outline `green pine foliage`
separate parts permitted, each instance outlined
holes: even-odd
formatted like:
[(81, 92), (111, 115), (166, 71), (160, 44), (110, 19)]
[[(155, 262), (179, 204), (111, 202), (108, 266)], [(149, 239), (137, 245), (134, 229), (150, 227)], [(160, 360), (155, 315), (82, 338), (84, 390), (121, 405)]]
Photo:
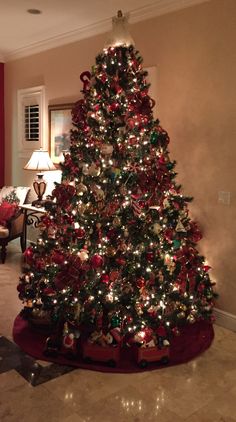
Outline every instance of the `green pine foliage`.
[(18, 285), (19, 295), (25, 306), (24, 314), (28, 316), (40, 310), (48, 312), (53, 322), (63, 321), (74, 325), (89, 335), (97, 330), (108, 331), (110, 327), (119, 327), (123, 335), (156, 338), (164, 335), (170, 338), (172, 333), (177, 333), (180, 326), (203, 319), (211, 320), (214, 297), (213, 285), (208, 274), (210, 268), (195, 247), (202, 236), (196, 224), (189, 216), (188, 203), (193, 199), (181, 194), (181, 187), (176, 182), (175, 161), (170, 160), (168, 148), (169, 140), (168, 134), (153, 117), (152, 109), (154, 104), (148, 93), (147, 72), (142, 69), (142, 57), (134, 47), (110, 47), (97, 56), (91, 75), (90, 86), (84, 89), (84, 98), (76, 103), (72, 115), (74, 129), (71, 133), (71, 146), (62, 165), (62, 183), (56, 185), (53, 195), (55, 202), (48, 206), (48, 212), (41, 222), (41, 235), (36, 244), (28, 248), (25, 255), (28, 266)]

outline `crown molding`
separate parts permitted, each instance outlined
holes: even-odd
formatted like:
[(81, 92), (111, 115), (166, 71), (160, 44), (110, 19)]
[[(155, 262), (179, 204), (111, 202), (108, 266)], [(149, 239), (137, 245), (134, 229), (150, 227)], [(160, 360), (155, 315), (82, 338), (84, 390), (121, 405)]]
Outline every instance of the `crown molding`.
[(134, 10), (129, 13), (129, 23), (135, 23), (144, 20), (159, 16), (179, 10), (193, 6), (202, 3), (211, 1), (209, 0), (157, 0), (156, 2), (146, 6)]
[[(98, 22), (93, 23), (69, 32), (53, 37), (48, 38), (42, 41), (30, 44), (26, 46), (13, 51), (5, 55), (4, 61), (10, 61), (25, 57), (67, 44), (74, 42), (107, 32), (111, 29), (111, 19), (107, 18)], [(133, 10), (128, 13), (129, 17), (129, 21), (131, 24), (165, 14), (199, 4), (211, 0), (157, 0), (155, 3)], [(0, 56), (0, 62), (1, 60), (1, 54)]]
[(13, 51), (6, 55), (6, 61), (10, 61), (42, 52), (47, 50), (78, 41), (84, 39), (109, 31), (111, 28), (111, 20), (110, 18), (76, 29), (76, 30), (61, 34), (57, 36), (49, 38), (40, 42), (33, 43), (25, 47)]

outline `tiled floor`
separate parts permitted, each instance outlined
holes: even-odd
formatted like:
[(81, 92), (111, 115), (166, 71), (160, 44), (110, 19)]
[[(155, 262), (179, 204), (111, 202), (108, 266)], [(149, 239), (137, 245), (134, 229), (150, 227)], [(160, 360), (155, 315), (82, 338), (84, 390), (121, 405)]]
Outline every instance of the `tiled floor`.
[(216, 336), (213, 345), (204, 354), (187, 364), (144, 373), (126, 375), (102, 373), (78, 369), (73, 369), (35, 360), (27, 356), (12, 343), (11, 332), (14, 318), (21, 309), (21, 305), (17, 297), (16, 286), (20, 271), (21, 255), (16, 243), (10, 246), (6, 263), (0, 266), (0, 307), (1, 311), (0, 332), (2, 336), (0, 340), (0, 422), (32, 422), (41, 421), (52, 422), (56, 421), (71, 422), (130, 422), (152, 421), (163, 422), (236, 422), (236, 334), (220, 327), (215, 327)]

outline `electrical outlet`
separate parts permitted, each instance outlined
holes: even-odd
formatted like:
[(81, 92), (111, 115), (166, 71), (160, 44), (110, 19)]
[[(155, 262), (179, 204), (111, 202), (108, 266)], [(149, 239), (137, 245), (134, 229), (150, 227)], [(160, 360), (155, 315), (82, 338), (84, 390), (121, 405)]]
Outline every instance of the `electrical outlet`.
[(226, 205), (230, 205), (230, 192), (224, 191), (219, 191), (218, 194), (218, 203), (220, 203)]

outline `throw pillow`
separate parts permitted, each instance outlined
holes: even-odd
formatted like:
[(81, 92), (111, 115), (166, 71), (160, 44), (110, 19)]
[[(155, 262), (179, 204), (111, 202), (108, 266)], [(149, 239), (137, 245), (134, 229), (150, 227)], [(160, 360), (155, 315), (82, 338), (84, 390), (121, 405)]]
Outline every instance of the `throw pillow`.
[(0, 225), (6, 226), (6, 224), (14, 215), (18, 207), (17, 204), (9, 203), (5, 201), (3, 201), (0, 205)]
[(23, 187), (5, 186), (1, 189), (0, 190), (0, 202), (1, 202), (7, 197), (14, 194), (14, 192), (18, 199), (19, 197), (19, 205), (23, 205), (26, 199), (28, 193), (30, 189), (29, 187)]

